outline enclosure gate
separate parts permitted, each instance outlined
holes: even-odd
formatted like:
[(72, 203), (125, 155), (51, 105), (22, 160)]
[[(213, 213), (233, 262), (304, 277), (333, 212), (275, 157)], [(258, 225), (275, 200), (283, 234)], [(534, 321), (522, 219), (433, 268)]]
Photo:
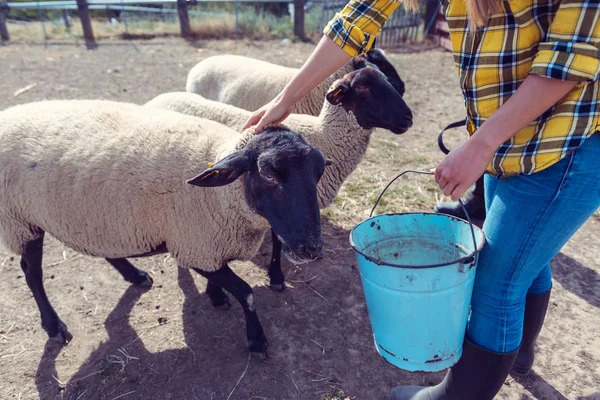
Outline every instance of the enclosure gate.
[[(421, 18), (420, 14), (414, 14), (405, 12), (403, 8), (399, 7), (392, 15), (385, 25), (381, 33), (377, 39), (377, 46), (395, 46), (409, 41), (416, 42), (418, 37), (419, 29), (421, 25)], [(347, 0), (323, 0), (321, 4), (322, 8), (320, 27), (321, 32), (329, 21), (334, 17), (337, 12), (341, 11), (348, 2)]]

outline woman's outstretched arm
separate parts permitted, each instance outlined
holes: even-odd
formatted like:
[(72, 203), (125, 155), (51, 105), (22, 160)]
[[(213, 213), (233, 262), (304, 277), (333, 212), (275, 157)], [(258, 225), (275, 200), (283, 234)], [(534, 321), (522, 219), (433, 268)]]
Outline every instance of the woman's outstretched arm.
[(350, 0), (346, 7), (332, 19), (324, 30), (324, 35), (311, 55), (297, 74), (286, 86), (278, 96), (266, 105), (257, 110), (245, 124), (244, 129), (256, 125), (254, 133), (261, 133), (265, 126), (283, 121), (290, 114), (293, 107), (296, 103), (352, 58), (371, 49), (374, 41), (385, 23), (400, 4), (404, 3), (406, 8), (413, 10), (418, 10), (418, 0)]
[(244, 126), (244, 130), (255, 125), (254, 133), (260, 133), (268, 125), (280, 122), (286, 118), (290, 114), (293, 107), (296, 103), (352, 58), (332, 40), (326, 36), (323, 36), (316, 48), (300, 70), (295, 76), (277, 96), (272, 101), (253, 113), (251, 117)]

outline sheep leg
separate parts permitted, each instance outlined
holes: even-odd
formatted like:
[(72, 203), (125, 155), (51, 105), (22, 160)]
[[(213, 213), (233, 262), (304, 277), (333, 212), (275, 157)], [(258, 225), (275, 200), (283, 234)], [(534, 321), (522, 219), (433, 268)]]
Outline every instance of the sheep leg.
[(209, 297), (214, 308), (224, 310), (228, 310), (231, 306), (227, 295), (226, 295), (221, 287), (215, 284), (210, 281), (207, 282), (206, 292)]
[(146, 287), (150, 287), (153, 285), (153, 281), (149, 274), (144, 271), (138, 269), (125, 258), (104, 258), (109, 263), (121, 274), (125, 281), (129, 282), (137, 286)]
[(25, 275), (26, 281), (38, 306), (40, 312), (43, 329), (47, 332), (49, 338), (63, 345), (67, 343), (72, 339), (72, 335), (68, 332), (68, 328), (59, 318), (49, 301), (43, 285), (43, 279), (42, 264), (44, 233), (42, 232), (41, 236), (35, 239), (25, 243), (20, 261), (21, 267)]
[(273, 230), (271, 230), (272, 236), (272, 256), (270, 264), (268, 269), (268, 273), (270, 280), (270, 288), (275, 291), (282, 292), (286, 288), (285, 283), (285, 279), (281, 269), (281, 260), (282, 244)]
[(247, 344), (250, 351), (260, 353), (266, 353), (267, 345), (267, 341), (257, 315), (255, 308), (254, 294), (250, 286), (242, 279), (234, 273), (225, 262), (218, 271), (207, 272), (193, 267), (193, 269), (212, 283), (219, 286), (232, 294), (241, 305), (245, 314), (247, 335)]

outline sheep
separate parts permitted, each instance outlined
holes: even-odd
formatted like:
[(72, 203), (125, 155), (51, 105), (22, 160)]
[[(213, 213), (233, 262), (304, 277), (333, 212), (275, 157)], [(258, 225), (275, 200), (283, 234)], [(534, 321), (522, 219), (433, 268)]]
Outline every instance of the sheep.
[(42, 280), (43, 239), (46, 232), (77, 252), (106, 259), (127, 281), (137, 285), (152, 285), (152, 279), (125, 259), (169, 252), (181, 267), (193, 269), (208, 280), (207, 291), (213, 306), (228, 308), (229, 301), (222, 289), (229, 291), (242, 306), (245, 314), (249, 351), (262, 353), (266, 350), (267, 342), (257, 316), (252, 289), (228, 267), (230, 260), (250, 260), (257, 252), (267, 230), (271, 228), (285, 244), (287, 251), (300, 261), (315, 259), (319, 254), (323, 243), (316, 186), (326, 164), (324, 155), (299, 135), (287, 129), (272, 127), (266, 135), (255, 136), (248, 132), (243, 135), (218, 123), (165, 110), (153, 110), (137, 105), (107, 101), (74, 100), (37, 102), (10, 108), (0, 113), (0, 242), (21, 257), (21, 266), (39, 309), (43, 328), (51, 338), (64, 345), (73, 338), (52, 307), (45, 293)]
[[(377, 68), (363, 68), (348, 74), (333, 84), (322, 105), (322, 111), (318, 117), (292, 113), (283, 123), (286, 127), (302, 134), (310, 143), (318, 148), (333, 164), (324, 174), (318, 185), (319, 206), (323, 208), (327, 207), (335, 198), (343, 182), (354, 170), (366, 152), (373, 129), (378, 127), (388, 129), (397, 134), (404, 133), (412, 124), (412, 114), (402, 97)], [(252, 113), (230, 105), (206, 99), (198, 95), (186, 92), (164, 93), (149, 101), (145, 106), (166, 109), (213, 120), (239, 131)], [(284, 290), (285, 286), (280, 262), (281, 244), (273, 233), (273, 254), (268, 270), (271, 288), (278, 291)]]
[[(185, 91), (202, 95), (206, 99), (219, 101), (228, 104), (250, 111), (254, 111), (271, 101), (297, 73), (298, 69), (289, 68), (256, 59), (234, 55), (220, 55), (207, 58), (199, 63), (189, 72)], [(387, 59), (384, 52), (379, 49), (375, 49), (353, 59), (326, 80), (296, 104), (292, 112), (298, 114), (319, 115), (325, 95), (333, 82), (350, 72), (364, 67), (368, 64), (374, 65), (382, 71), (402, 97), (404, 93), (404, 84), (393, 66)]]

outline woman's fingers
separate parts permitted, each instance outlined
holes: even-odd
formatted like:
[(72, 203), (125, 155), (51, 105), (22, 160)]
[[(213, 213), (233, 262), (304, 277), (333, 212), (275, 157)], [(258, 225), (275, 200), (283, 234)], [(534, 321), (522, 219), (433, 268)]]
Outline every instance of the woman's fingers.
[(433, 170), (436, 183), (440, 184), (440, 181), (442, 174), (443, 169), (438, 165), (438, 166), (434, 171)]
[(440, 177), (439, 181), (437, 183), (441, 190), (443, 190), (448, 184), (448, 179), (447, 181), (444, 177)]
[(264, 113), (256, 125), (254, 129), (254, 134), (258, 134), (262, 132), (266, 126), (277, 122), (276, 120), (275, 122), (271, 116), (271, 110), (270, 110), (265, 113)]
[(458, 186), (458, 184), (454, 182), (448, 182), (442, 189), (443, 194), (446, 196), (451, 196), (454, 191)]
[(260, 110), (252, 114), (252, 116), (247, 120), (242, 129), (243, 130), (245, 130), (255, 125), (260, 121), (262, 116), (264, 115), (264, 111)]
[(461, 198), (464, 193), (464, 192), (470, 187), (463, 184), (459, 184), (452, 192), (451, 195), (450, 195), (453, 201), (457, 201)]
[(452, 173), (452, 169), (448, 168), (445, 164), (445, 159), (438, 166), (435, 171), (436, 181), (445, 196), (450, 196), (459, 185), (460, 184), (460, 180), (456, 175)]
[(268, 108), (260, 120), (256, 125), (255, 130), (255, 134), (262, 132), (267, 126), (280, 123), (287, 118), (290, 114), (292, 110), (286, 110), (282, 105), (276, 104)]

